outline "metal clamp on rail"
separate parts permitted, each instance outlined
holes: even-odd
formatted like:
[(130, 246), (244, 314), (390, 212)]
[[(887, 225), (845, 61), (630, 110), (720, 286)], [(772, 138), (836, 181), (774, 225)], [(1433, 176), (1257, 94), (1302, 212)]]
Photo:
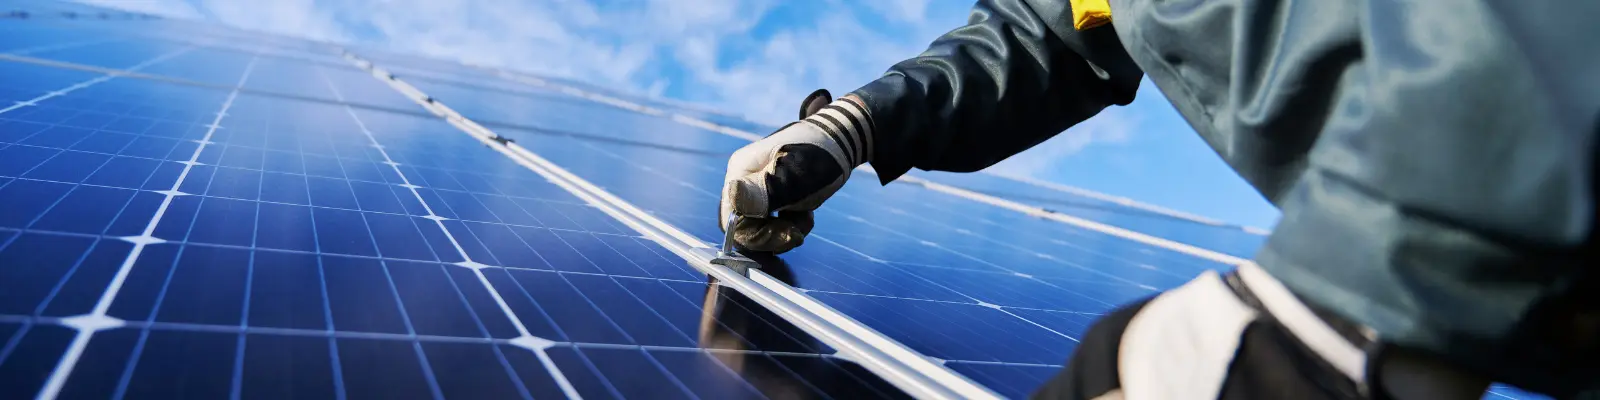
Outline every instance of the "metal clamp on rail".
[(736, 214), (730, 214), (725, 230), (725, 236), (721, 248), (711, 260), (710, 263), (724, 266), (743, 276), (748, 276), (749, 269), (754, 268), (760, 268), (760, 264), (749, 258), (738, 254), (734, 246), (734, 228), (739, 221), (741, 217)]

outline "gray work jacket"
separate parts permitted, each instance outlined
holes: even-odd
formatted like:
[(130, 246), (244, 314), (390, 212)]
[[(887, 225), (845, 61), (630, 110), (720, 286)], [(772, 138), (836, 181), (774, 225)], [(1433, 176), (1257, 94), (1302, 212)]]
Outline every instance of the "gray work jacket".
[(1558, 363), (1575, 356), (1570, 345), (1538, 344), (1548, 332), (1528, 332), (1541, 316), (1575, 308), (1600, 309), (1595, 250), (1596, 140), (1600, 118), (1600, 1), (1392, 0), (1110, 0), (1110, 24), (1084, 27), (1067, 0), (982, 0), (974, 7), (968, 24), (939, 37), (925, 53), (894, 65), (885, 75), (854, 92), (868, 104), (875, 126), (873, 166), (885, 184), (911, 169), (976, 171), (1031, 147), (1110, 106), (1130, 103), (1145, 74), (1217, 153), (1282, 212), (1283, 217), (1256, 261), (1306, 300), (1376, 330), (1384, 341), (1447, 354), (1480, 369), (1496, 369), (1495, 378), (1531, 387), (1599, 380), (1593, 361), (1581, 367)]

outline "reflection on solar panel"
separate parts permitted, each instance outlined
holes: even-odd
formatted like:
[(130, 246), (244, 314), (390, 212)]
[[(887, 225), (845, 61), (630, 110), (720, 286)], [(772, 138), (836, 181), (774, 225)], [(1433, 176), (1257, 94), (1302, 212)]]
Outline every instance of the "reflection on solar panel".
[(710, 214), (726, 155), (766, 128), (723, 115), (531, 76), (49, 2), (0, 2), (14, 9), (0, 26), (0, 244), (0, 398), (111, 397), (760, 398), (1023, 397), (1057, 371), (1095, 316), (1253, 252), (1260, 235), (1084, 195), (982, 175), (920, 175), (882, 188), (864, 172), (821, 211), (815, 241), (745, 276), (707, 264), (710, 245), (721, 239)]

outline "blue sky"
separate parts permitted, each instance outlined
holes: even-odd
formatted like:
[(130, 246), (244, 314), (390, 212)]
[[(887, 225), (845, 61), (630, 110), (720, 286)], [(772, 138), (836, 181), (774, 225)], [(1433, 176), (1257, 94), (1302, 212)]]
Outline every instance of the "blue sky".
[[(842, 95), (880, 75), (890, 64), (919, 53), (932, 38), (964, 23), (971, 0), (782, 1), (778, 0), (81, 0), (85, 2), (184, 18), (201, 19), (236, 27), (487, 65), (576, 80), (633, 93), (687, 101), (775, 125), (787, 122), (801, 97), (820, 86)], [(1113, 108), (1043, 144), (991, 168), (994, 172), (1027, 176), (1093, 190), (1239, 224), (1270, 228), (1278, 213), (1222, 163), (1147, 81), (1133, 105)]]

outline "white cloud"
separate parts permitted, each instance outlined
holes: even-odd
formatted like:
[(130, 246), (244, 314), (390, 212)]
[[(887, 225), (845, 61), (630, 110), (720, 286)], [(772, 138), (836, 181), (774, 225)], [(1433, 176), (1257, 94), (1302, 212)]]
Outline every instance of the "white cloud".
[[(819, 87), (841, 95), (875, 78), (893, 63), (918, 54), (934, 37), (962, 23), (971, 3), (965, 0), (891, 0), (869, 1), (826, 0), (806, 7), (774, 0), (635, 0), (604, 2), (581, 0), (83, 0), (87, 2), (183, 18), (199, 18), (246, 29), (325, 40), (573, 79), (641, 95), (658, 96), (671, 92), (719, 110), (776, 126), (791, 119), (801, 97)], [(1036, 176), (1056, 160), (1070, 156), (1095, 143), (1124, 141), (1138, 125), (1134, 115), (1114, 109), (996, 167), (1007, 172)], [(777, 19), (777, 25), (756, 29)]]
[(1130, 108), (1113, 106), (1103, 111), (1097, 116), (1072, 127), (1066, 131), (1018, 155), (1003, 161), (991, 167), (990, 171), (1004, 175), (1009, 175), (1038, 178), (1048, 176), (1060, 160), (1072, 156), (1093, 145), (1112, 145), (1126, 143), (1140, 126), (1140, 118)]
[[(580, 31), (581, 25), (595, 23), (599, 18), (593, 8), (573, 5), (568, 3), (524, 2), (505, 0), (470, 0), (448, 5), (428, 0), (392, 0), (362, 17), (377, 33), (377, 37), (364, 39), (357, 44), (477, 64), (605, 83), (628, 83), (654, 52), (650, 43), (610, 40)], [(579, 21), (570, 26), (566, 21)]]
[(907, 22), (919, 22), (923, 21), (931, 0), (879, 0), (875, 1), (864, 1), (862, 4), (881, 14), (887, 19), (894, 21)]
[[(239, 28), (341, 42), (570, 78), (642, 94), (664, 93), (669, 86), (697, 94), (694, 99), (775, 125), (790, 117), (798, 98), (821, 86), (841, 94), (879, 75), (889, 64), (917, 53), (945, 25), (929, 30), (927, 19), (931, 0), (891, 0), (856, 3), (835, 1), (823, 4), (805, 17), (771, 13), (778, 0), (634, 0), (617, 3), (568, 0), (283, 0), (261, 1), (219, 0), (84, 0), (91, 3), (138, 10), (183, 18), (203, 18)], [(795, 18), (760, 40), (752, 37), (752, 28), (768, 18)], [(663, 76), (651, 66), (675, 63), (687, 76)], [(861, 19), (896, 21), (895, 29), (867, 27)], [(942, 4), (964, 14), (967, 3), (946, 1)]]
[(354, 38), (334, 18), (332, 11), (322, 7), (314, 0), (277, 0), (255, 1), (225, 0), (201, 0), (199, 8), (210, 18), (241, 29), (307, 38), (315, 40), (335, 42), (348, 42)]
[(718, 67), (715, 62), (720, 47), (707, 40), (690, 42), (677, 53), (679, 61), (693, 71), (695, 79), (725, 107), (742, 111), (746, 116), (759, 121), (775, 124), (794, 118), (794, 111), (804, 95), (818, 88), (827, 88), (836, 95), (842, 95), (879, 76), (893, 63), (918, 54), (935, 35), (896, 35), (872, 30), (848, 13), (829, 13), (820, 17), (810, 26), (798, 27), (772, 35), (755, 53), (727, 67)]

